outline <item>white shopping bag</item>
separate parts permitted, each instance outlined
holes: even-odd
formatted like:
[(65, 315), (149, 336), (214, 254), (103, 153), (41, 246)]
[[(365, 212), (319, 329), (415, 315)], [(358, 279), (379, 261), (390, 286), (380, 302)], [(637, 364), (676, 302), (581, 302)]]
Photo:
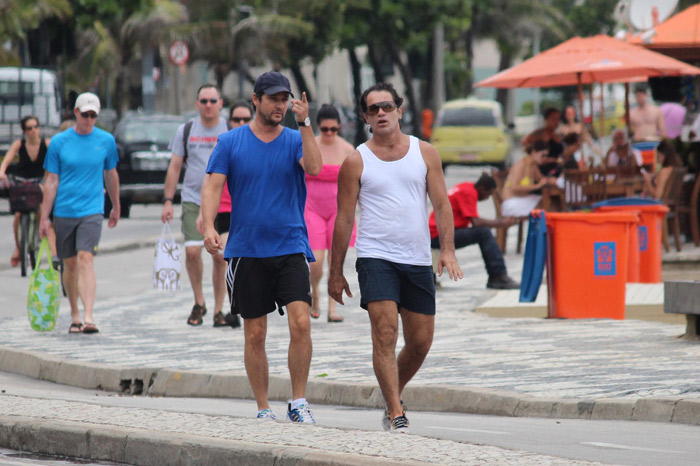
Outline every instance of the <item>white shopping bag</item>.
[(180, 245), (175, 242), (170, 229), (169, 222), (165, 222), (160, 238), (156, 240), (153, 270), (153, 285), (154, 289), (165, 291), (176, 291), (180, 289), (180, 256), (181, 252)]

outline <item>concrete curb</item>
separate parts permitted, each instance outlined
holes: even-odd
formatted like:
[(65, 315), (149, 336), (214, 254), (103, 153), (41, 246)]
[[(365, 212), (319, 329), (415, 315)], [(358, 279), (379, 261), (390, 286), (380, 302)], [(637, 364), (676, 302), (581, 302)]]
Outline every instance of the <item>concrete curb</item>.
[[(666, 422), (700, 425), (700, 398), (647, 398), (635, 400), (610, 398), (592, 399), (577, 399), (534, 397), (516, 392), (482, 388), (441, 385), (418, 386), (410, 385), (404, 391), (403, 398), (410, 410), (521, 417)], [(43, 380), (89, 389), (113, 391), (137, 395), (253, 399), (252, 393), (245, 374), (228, 372), (210, 373), (195, 371), (182, 371), (164, 368), (123, 368), (107, 365), (71, 361), (36, 352), (0, 346), (0, 371), (11, 372)], [(382, 408), (383, 404), (377, 385), (311, 379), (307, 388), (307, 399), (313, 403), (369, 408)], [(270, 376), (269, 399), (286, 402), (291, 392), (291, 382), (283, 377)]]
[(369, 456), (354, 454), (316, 451), (308, 448), (254, 444), (242, 441), (180, 434), (176, 434), (89, 424), (18, 417), (0, 416), (0, 446), (16, 450), (50, 455), (80, 458), (97, 461), (107, 461), (139, 466), (159, 466), (165, 464), (176, 466), (235, 464), (239, 466), (255, 466), (260, 465), (283, 466), (365, 466), (370, 463), (391, 466), (419, 466), (427, 463), (408, 461), (396, 461)]

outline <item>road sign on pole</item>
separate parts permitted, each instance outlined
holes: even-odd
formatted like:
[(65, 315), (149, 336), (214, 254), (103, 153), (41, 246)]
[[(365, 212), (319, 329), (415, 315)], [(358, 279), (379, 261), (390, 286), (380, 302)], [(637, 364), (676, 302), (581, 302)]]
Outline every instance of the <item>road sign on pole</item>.
[(172, 43), (169, 49), (169, 57), (173, 64), (178, 65), (184, 65), (188, 61), (189, 57), (189, 49), (186, 43), (179, 40)]

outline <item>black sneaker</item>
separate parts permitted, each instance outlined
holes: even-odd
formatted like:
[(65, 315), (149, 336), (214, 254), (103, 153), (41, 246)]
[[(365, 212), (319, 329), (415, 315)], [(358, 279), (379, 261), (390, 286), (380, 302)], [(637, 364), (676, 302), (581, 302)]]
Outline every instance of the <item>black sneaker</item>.
[(405, 415), (401, 415), (394, 418), (391, 422), (391, 428), (390, 432), (395, 433), (401, 433), (410, 434), (409, 422)]
[(496, 277), (489, 277), (486, 287), (490, 289), (520, 289), (520, 284), (511, 279), (508, 275), (504, 274)]
[(224, 318), (227, 324), (231, 326), (232, 328), (236, 328), (241, 327), (241, 324), (240, 319), (238, 314), (234, 314), (228, 313), (224, 316)]

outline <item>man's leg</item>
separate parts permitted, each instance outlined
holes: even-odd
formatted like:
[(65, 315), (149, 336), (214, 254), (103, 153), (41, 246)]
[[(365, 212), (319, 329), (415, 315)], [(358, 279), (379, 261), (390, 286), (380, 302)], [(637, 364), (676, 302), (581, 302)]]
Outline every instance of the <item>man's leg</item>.
[(249, 319), (244, 319), (244, 361), (246, 372), (258, 406), (258, 411), (270, 408), (268, 398), (268, 387), (269, 383), (268, 364), (265, 347), (267, 328), (267, 314), (261, 317)]
[(78, 291), (78, 261), (77, 256), (73, 256), (64, 259), (63, 281), (66, 292), (68, 298), (71, 311), (71, 323), (78, 324), (82, 323), (82, 320), (78, 305), (79, 292)]
[(96, 279), (94, 269), (94, 256), (91, 252), (80, 250), (77, 256), (79, 283), (78, 287), (80, 298), (83, 304), (84, 312), (84, 322), (94, 324), (93, 309), (96, 292)]
[(396, 302), (389, 300), (368, 302), (368, 312), (370, 320), (373, 346), (373, 368), (389, 412), (390, 420), (403, 413), (400, 401), (399, 382), (399, 373), (395, 351), (398, 334), (398, 311)]
[(406, 310), (402, 308), (400, 313), (402, 322), (405, 345), (400, 352), (398, 358), (398, 391), (399, 397), (407, 384), (419, 370), (427, 355), (431, 347), (433, 338), (434, 326), (434, 315), (427, 315)]
[(288, 363), (292, 387), (292, 400), (297, 400), (305, 397), (305, 393), (309, 372), (312, 353), (312, 342), (310, 332), (310, 323), (309, 306), (306, 302), (300, 301), (295, 301), (290, 303), (286, 306), (288, 314), (288, 322), (290, 334), (290, 341), (288, 353)]
[(205, 302), (204, 300), (202, 288), (203, 264), (201, 254), (202, 246), (186, 246), (186, 267), (193, 292), (194, 293), (195, 303), (203, 307)]
[(489, 277), (496, 277), (507, 274), (507, 271), (503, 256), (493, 235), (490, 228), (482, 227), (473, 227), (469, 228), (461, 228), (455, 230), (455, 247), (460, 248), (475, 244), (479, 245), (483, 260)]
[(325, 250), (314, 250), (313, 253), (316, 261), (309, 264), (310, 272), (310, 278), (312, 297), (311, 314), (314, 318), (318, 318), (320, 315), (320, 284), (323, 274), (323, 267), (325, 256)]

